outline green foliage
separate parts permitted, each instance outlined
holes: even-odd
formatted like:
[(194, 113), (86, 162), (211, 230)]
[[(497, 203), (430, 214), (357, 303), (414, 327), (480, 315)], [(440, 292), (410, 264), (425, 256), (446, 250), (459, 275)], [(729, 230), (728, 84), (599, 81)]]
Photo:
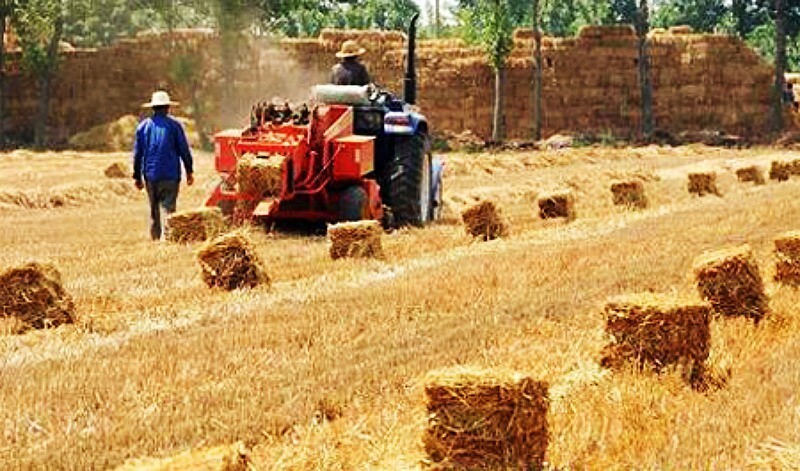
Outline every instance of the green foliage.
[(469, 40), (478, 43), (486, 52), (490, 65), (496, 70), (503, 67), (513, 47), (513, 32), (515, 27), (510, 0), (478, 0), (473, 8), (468, 10), (472, 27)]
[(723, 0), (668, 0), (657, 8), (653, 15), (652, 24), (657, 27), (667, 27), (675, 25), (689, 25), (697, 32), (713, 32), (729, 11)]
[(22, 61), (23, 67), (40, 77), (55, 69), (57, 65), (57, 57), (53, 57), (50, 51), (54, 41), (57, 42), (61, 37), (64, 19), (63, 2), (59, 0), (21, 0), (15, 13), (14, 22), (23, 52)]
[[(771, 22), (757, 27), (746, 37), (746, 42), (757, 51), (763, 57), (770, 62), (774, 64), (775, 56), (775, 27), (774, 22)], [(800, 70), (800, 41), (796, 38), (790, 38), (787, 42), (787, 65), (789, 71), (796, 71)]]

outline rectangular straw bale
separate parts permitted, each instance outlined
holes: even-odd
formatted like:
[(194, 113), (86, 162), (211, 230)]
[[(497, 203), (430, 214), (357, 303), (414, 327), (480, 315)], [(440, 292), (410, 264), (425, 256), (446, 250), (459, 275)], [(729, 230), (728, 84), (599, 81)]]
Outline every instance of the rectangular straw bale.
[(792, 163), (788, 161), (780, 160), (775, 160), (771, 162), (769, 174), (769, 179), (777, 181), (788, 181), (792, 173)]
[[(0, 319), (13, 318), (21, 322), (25, 328), (46, 328), (75, 322), (75, 308), (72, 298), (63, 287), (60, 274), (54, 266), (47, 264), (33, 263), (7, 269), (0, 274)], [(16, 323), (14, 320), (7, 323)]]
[(463, 367), (433, 372), (428, 376), (425, 386), (426, 405), (429, 419), (428, 427), (423, 435), (423, 443), (430, 460), (443, 468), (468, 469), (538, 469), (543, 465), (549, 441), (547, 414), (549, 401), (548, 394), (549, 383), (512, 373), (474, 370)]
[(630, 180), (626, 181), (620, 181), (612, 182), (611, 189), (613, 196), (613, 204), (639, 208), (647, 208), (648, 202), (644, 190), (644, 185), (642, 181), (638, 180)]
[(245, 154), (238, 160), (236, 170), (236, 178), (237, 190), (241, 193), (254, 196), (264, 197), (280, 195), (283, 183), (283, 167), (287, 159), (283, 156), (277, 154), (268, 156), (255, 156), (252, 154)]
[(707, 194), (711, 194), (719, 196), (721, 195), (716, 183), (717, 176), (715, 172), (711, 171), (707, 172), (690, 172), (688, 175), (688, 183), (687, 188), (689, 193), (696, 194), (699, 196), (704, 196)]
[(484, 200), (476, 203), (462, 211), (461, 216), (468, 234), (474, 237), (479, 237), (486, 241), (507, 236), (508, 232), (508, 226), (497, 205), (492, 201)]
[(248, 451), (242, 442), (238, 442), (232, 445), (224, 445), (193, 450), (189, 450), (171, 457), (163, 458), (150, 458), (130, 459), (115, 469), (117, 471), (186, 471), (190, 470), (197, 471), (249, 471), (251, 461)]
[(767, 296), (764, 290), (764, 284), (756, 261), (751, 248), (747, 245), (724, 249), (704, 253), (694, 261), (694, 273), (699, 293), (705, 299), (709, 301), (716, 312), (726, 316), (742, 316), (751, 318), (757, 322), (767, 314), (769, 309)]
[(203, 281), (210, 287), (218, 287), (229, 290), (256, 286), (263, 283), (267, 285), (270, 281), (263, 264), (243, 231), (236, 231), (216, 238), (208, 242), (199, 250), (197, 255)]
[(328, 236), (330, 243), (329, 253), (332, 259), (349, 258), (383, 258), (382, 239), (383, 229), (380, 223), (374, 220), (363, 220), (352, 222), (344, 222), (328, 226)]
[(749, 182), (753, 183), (757, 185), (761, 185), (765, 184), (765, 179), (762, 170), (757, 165), (752, 165), (738, 168), (735, 172), (738, 180), (744, 183)]
[(792, 231), (780, 235), (775, 240), (775, 254), (776, 258), (775, 273), (775, 280), (782, 283), (794, 285), (800, 285), (800, 231)]
[(197, 209), (177, 212), (170, 215), (166, 221), (166, 239), (172, 242), (187, 243), (204, 241), (216, 236), (224, 230), (225, 222), (221, 210), (217, 207), (205, 207)]
[(606, 332), (613, 340), (605, 349), (601, 364), (608, 367), (616, 367), (628, 362), (633, 363), (640, 367), (647, 366), (658, 371), (669, 365), (686, 365), (696, 372), (701, 372), (710, 350), (710, 331), (709, 322), (711, 307), (701, 301), (651, 293), (642, 293), (613, 298), (605, 304)]
[(775, 252), (788, 257), (800, 259), (800, 231), (790, 231), (777, 236), (774, 242), (775, 246)]
[(540, 218), (544, 219), (559, 218), (566, 218), (570, 221), (576, 217), (574, 205), (574, 199), (573, 194), (569, 191), (559, 191), (553, 193), (545, 194), (539, 197), (537, 201)]

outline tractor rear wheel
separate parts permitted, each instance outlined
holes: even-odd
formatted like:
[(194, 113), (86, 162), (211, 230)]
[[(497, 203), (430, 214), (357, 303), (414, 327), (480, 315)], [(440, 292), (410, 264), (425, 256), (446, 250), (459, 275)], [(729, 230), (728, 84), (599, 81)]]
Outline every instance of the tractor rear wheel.
[(430, 220), (431, 212), (431, 156), (426, 153), (426, 135), (415, 134), (411, 136), (395, 137), (395, 153), (391, 164), (389, 193), (392, 213), (396, 224), (422, 226)]

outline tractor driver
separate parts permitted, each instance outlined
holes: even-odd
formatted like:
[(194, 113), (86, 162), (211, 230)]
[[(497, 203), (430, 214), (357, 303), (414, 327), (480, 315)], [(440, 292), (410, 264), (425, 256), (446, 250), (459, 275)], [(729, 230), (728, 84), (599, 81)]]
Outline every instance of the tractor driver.
[(366, 68), (363, 64), (359, 62), (359, 56), (367, 52), (354, 40), (347, 40), (342, 45), (340, 50), (335, 54), (337, 58), (342, 59), (340, 63), (335, 65), (332, 69), (331, 78), (331, 83), (338, 85), (353, 85), (362, 86), (370, 84), (370, 78)]

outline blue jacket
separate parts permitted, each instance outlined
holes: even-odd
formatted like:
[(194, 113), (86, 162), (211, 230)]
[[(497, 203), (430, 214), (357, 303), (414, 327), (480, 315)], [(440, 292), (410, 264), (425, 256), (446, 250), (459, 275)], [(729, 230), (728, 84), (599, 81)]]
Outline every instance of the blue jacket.
[(150, 118), (144, 120), (137, 126), (134, 148), (134, 179), (141, 182), (142, 178), (148, 181), (181, 181), (181, 176), (180, 164), (182, 160), (186, 174), (193, 174), (193, 160), (184, 130), (180, 123), (176, 120), (164, 113), (156, 113)]

